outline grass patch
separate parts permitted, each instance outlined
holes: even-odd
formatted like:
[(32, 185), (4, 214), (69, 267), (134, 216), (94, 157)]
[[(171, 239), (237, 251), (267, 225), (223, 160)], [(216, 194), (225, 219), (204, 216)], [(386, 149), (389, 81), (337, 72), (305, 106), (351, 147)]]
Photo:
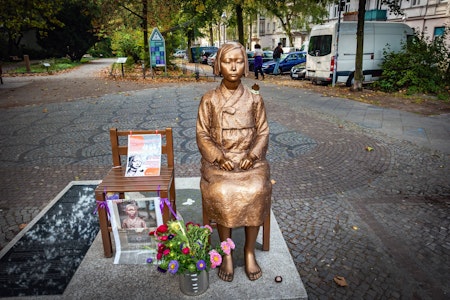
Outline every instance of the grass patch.
[[(27, 71), (26, 67), (22, 63), (15, 68), (10, 68), (4, 73), (11, 74), (15, 74), (36, 73), (47, 73), (58, 72), (73, 68), (78, 66), (84, 63), (89, 61), (89, 59), (84, 58), (80, 61), (72, 61), (66, 58), (50, 58), (52, 59), (47, 59), (31, 63), (30, 66), (30, 72)], [(44, 62), (51, 65), (48, 67), (44, 66)]]

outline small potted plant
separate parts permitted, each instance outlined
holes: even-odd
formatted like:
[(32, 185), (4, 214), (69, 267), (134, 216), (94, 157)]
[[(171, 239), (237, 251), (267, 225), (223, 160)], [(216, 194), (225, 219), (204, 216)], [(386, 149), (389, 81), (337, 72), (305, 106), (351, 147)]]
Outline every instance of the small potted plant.
[[(154, 231), (149, 234), (154, 235), (158, 242), (158, 249), (157, 256), (158, 270), (163, 273), (180, 274), (180, 288), (182, 292), (188, 295), (197, 295), (206, 291), (209, 285), (208, 271), (217, 267), (222, 263), (222, 255), (230, 255), (231, 250), (235, 248), (234, 242), (230, 239), (223, 241), (219, 247), (213, 248), (210, 243), (210, 237), (213, 231), (209, 225), (202, 226), (189, 222), (185, 224), (180, 220), (174, 220), (160, 226)], [(193, 286), (193, 282), (198, 283)]]

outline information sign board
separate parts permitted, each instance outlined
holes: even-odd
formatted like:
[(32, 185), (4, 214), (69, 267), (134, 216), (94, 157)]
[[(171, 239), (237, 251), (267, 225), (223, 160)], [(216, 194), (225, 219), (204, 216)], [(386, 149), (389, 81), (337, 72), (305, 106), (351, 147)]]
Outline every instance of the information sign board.
[(149, 39), (150, 61), (152, 67), (159, 67), (166, 66), (166, 52), (165, 41), (162, 35), (158, 29), (154, 28), (151, 35)]

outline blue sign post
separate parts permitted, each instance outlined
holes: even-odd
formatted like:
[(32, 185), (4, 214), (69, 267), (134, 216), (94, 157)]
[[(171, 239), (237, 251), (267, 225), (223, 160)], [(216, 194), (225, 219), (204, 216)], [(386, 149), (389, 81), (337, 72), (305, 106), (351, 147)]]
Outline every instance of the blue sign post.
[(150, 62), (150, 67), (165, 67), (165, 72), (167, 72), (166, 61), (166, 52), (165, 41), (162, 35), (158, 29), (154, 28), (151, 35), (149, 39)]

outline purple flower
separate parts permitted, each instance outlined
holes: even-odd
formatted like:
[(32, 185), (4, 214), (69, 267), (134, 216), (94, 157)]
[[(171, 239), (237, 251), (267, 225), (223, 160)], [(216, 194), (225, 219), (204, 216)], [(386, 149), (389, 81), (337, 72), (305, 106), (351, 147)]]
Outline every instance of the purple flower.
[(179, 265), (178, 261), (174, 260), (171, 260), (168, 265), (168, 272), (172, 274), (176, 274), (178, 270), (179, 266)]
[(152, 263), (153, 261), (154, 260), (150, 257), (151, 258), (147, 258), (146, 263)]
[(196, 265), (198, 270), (201, 271), (206, 269), (206, 262), (203, 260), (199, 260)]

